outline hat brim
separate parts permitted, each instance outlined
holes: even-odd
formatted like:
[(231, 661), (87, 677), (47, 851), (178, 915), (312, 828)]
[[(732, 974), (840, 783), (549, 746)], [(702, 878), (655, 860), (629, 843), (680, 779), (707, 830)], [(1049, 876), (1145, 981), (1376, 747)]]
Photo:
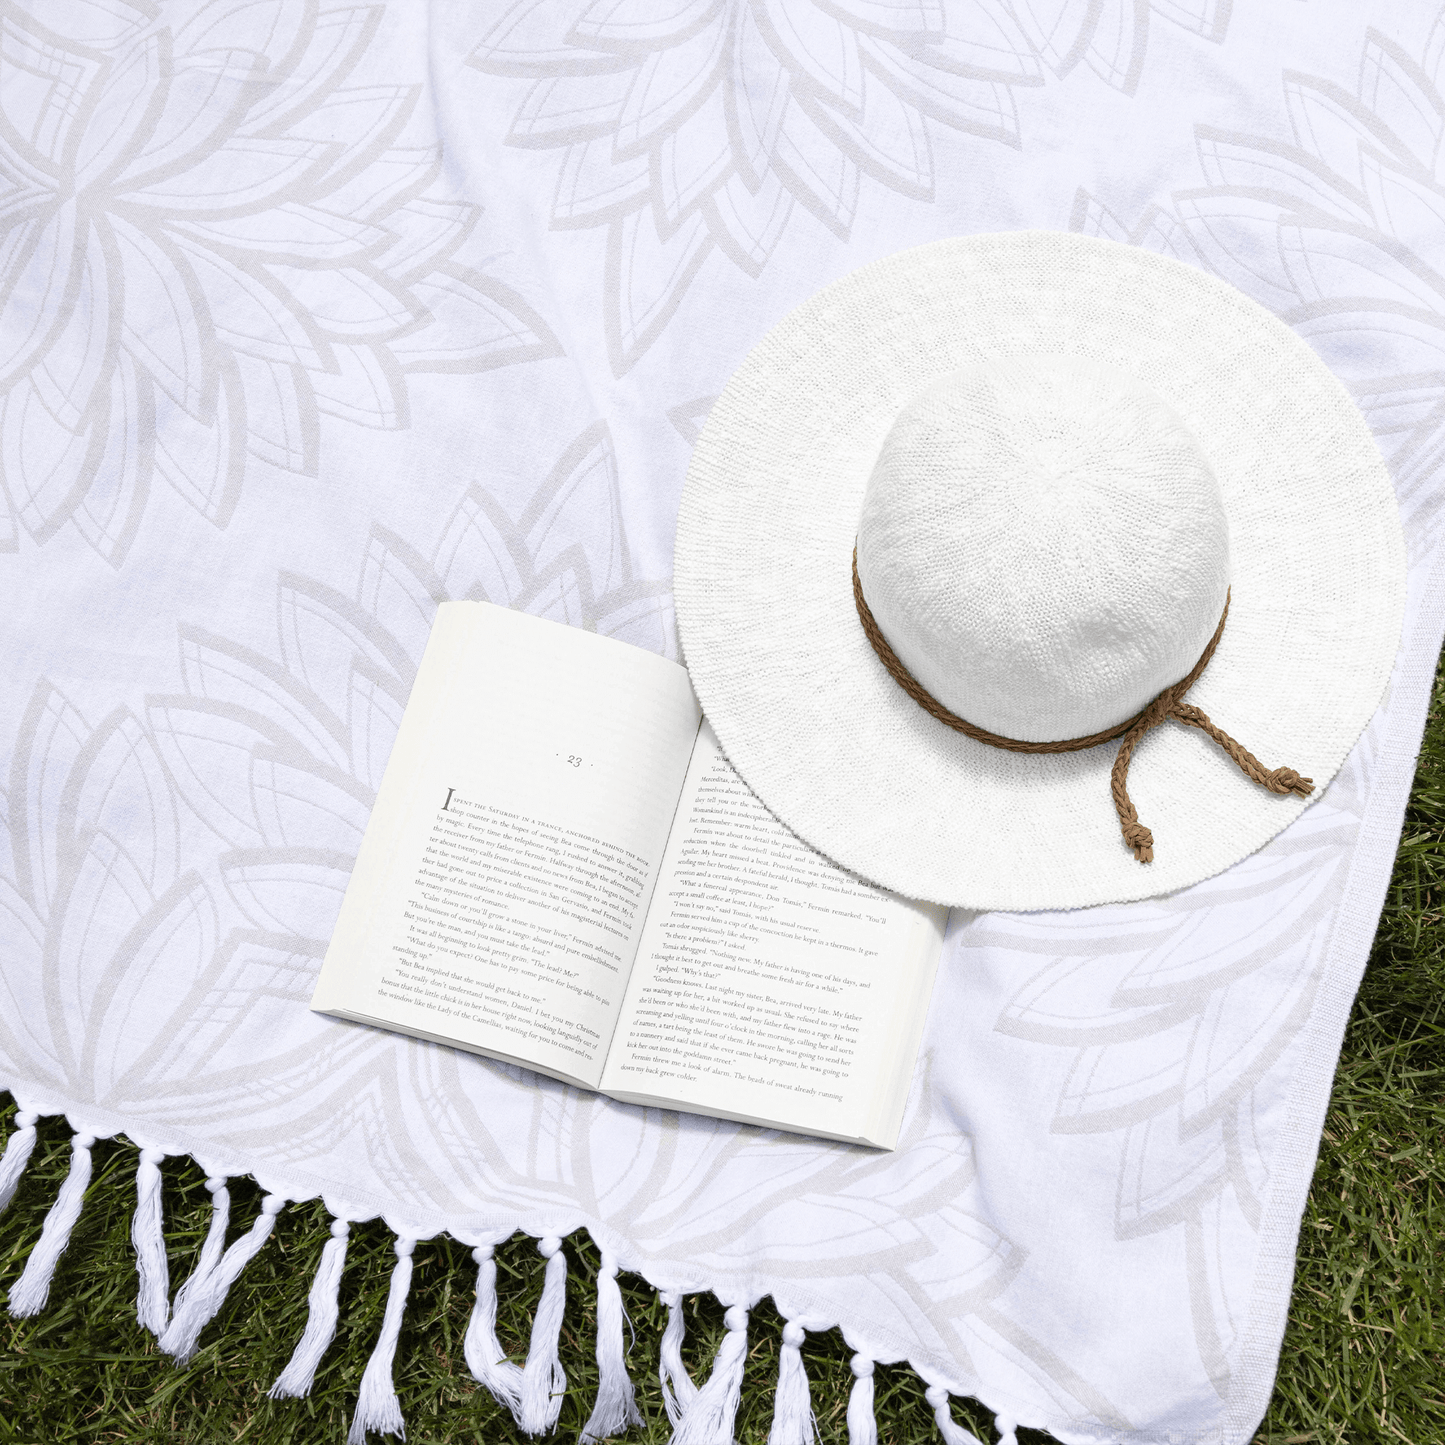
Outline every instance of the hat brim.
[[(1405, 596), (1403, 539), (1392, 484), (1365, 422), (1340, 383), (1295, 333), (1233, 287), (1179, 262), (1120, 244), (1059, 232), (1019, 232), (944, 240), (880, 260), (829, 286), (784, 318), (749, 354), (711, 411), (695, 448), (679, 512), (674, 581), (679, 633), (695, 689), (729, 759), (766, 805), (799, 836), (849, 870), (906, 896), (975, 909), (1038, 910), (1127, 901), (1173, 891), (1218, 873), (1261, 847), (1321, 795), (1380, 702), (1399, 645)], [(1056, 353), (1088, 356), (1129, 371), (1169, 402), (1200, 442), (1218, 475), (1230, 527), (1232, 607), (1220, 646), (1188, 698), (1268, 766), (1290, 766), (1316, 783), (1313, 799), (1274, 795), (1252, 783), (1201, 733), (1169, 722), (1146, 735), (1131, 763), (1129, 793), (1155, 840), (1153, 863), (1139, 864), (1121, 838), (1108, 784), (1116, 744), (1058, 755), (1018, 755), (966, 738), (930, 717), (889, 677), (858, 625), (850, 566), (864, 489), (885, 434), (904, 401), (941, 374), (997, 356)]]

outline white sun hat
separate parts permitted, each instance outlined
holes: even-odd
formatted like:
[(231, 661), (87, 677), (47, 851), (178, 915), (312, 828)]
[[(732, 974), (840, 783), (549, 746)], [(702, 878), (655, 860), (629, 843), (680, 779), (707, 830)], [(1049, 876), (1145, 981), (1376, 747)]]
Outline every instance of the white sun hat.
[(1400, 640), (1405, 592), (1403, 540), (1392, 485), (1365, 422), (1338, 381), (1296, 334), (1236, 289), (1184, 264), (1123, 245), (1064, 233), (1024, 232), (949, 239), (882, 259), (830, 285), (782, 320), (750, 353), (712, 409), (692, 456), (676, 532), (675, 597), (681, 642), (697, 694), (730, 761), (766, 805), (799, 836), (849, 870), (906, 896), (975, 909), (1036, 910), (1132, 900), (1175, 890), (1218, 873), (1261, 847), (1321, 794), (1380, 703)]

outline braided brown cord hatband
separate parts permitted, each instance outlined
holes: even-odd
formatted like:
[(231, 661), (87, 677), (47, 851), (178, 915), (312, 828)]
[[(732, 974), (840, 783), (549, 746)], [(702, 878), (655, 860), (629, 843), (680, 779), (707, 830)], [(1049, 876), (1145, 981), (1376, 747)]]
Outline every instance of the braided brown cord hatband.
[(939, 722), (977, 741), (1010, 751), (1032, 754), (1055, 754), (1081, 750), (1123, 737), (1111, 773), (1111, 791), (1123, 837), (1139, 862), (1153, 861), (1153, 839), (1149, 829), (1141, 824), (1127, 791), (1127, 775), (1132, 754), (1145, 734), (1169, 718), (1203, 731), (1226, 752), (1246, 776), (1272, 793), (1308, 796), (1313, 790), (1313, 781), (1286, 767), (1266, 769), (1253, 755), (1211, 722), (1206, 713), (1182, 700), (1211, 659), (1221, 639), (1229, 609), (1229, 594), (1215, 633), (1191, 671), (1178, 682), (1163, 690), (1140, 713), (1108, 730), (1082, 738), (1045, 742), (1026, 742), (991, 733), (968, 722), (942, 705), (916, 680), (893, 651), (866, 602), (859, 576), (855, 543), (852, 572), (855, 603), (863, 630), (878, 657), (901, 688)]

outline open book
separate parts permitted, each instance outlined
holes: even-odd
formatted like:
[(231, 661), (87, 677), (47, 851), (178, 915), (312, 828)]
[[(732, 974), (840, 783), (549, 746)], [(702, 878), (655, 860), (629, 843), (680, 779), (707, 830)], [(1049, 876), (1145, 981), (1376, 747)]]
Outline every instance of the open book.
[(753, 795), (724, 758), (680, 665), (624, 643), (477, 601), (441, 606), (389, 762), (312, 1001), (312, 1009), (481, 1053), (622, 1099), (892, 1149), (897, 1138), (942, 943), (945, 909), (908, 902), (845, 873), (792, 835)]

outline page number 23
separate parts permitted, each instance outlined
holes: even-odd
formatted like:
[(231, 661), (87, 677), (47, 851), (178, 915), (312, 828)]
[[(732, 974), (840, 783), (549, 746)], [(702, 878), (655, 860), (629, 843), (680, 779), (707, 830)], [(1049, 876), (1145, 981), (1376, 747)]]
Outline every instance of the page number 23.
[(578, 755), (568, 755), (566, 759), (568, 765), (574, 768), (581, 768), (583, 759)]

